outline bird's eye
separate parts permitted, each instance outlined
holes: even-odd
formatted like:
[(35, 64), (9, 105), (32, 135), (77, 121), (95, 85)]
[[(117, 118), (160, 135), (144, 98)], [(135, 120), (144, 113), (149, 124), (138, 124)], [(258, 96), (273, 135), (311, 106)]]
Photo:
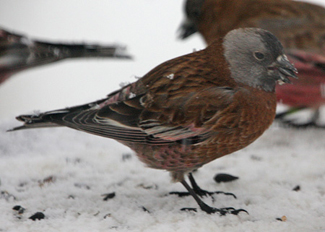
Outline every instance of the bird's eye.
[(258, 60), (263, 60), (265, 57), (263, 53), (259, 52), (254, 52), (254, 57)]

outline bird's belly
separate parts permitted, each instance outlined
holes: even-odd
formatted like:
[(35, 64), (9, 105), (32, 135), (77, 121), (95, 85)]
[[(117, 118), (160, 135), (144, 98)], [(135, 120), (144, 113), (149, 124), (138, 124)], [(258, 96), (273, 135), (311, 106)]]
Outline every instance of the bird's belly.
[(159, 169), (163, 169), (174, 172), (185, 172), (190, 171), (201, 166), (203, 162), (202, 157), (198, 155), (193, 152), (193, 146), (189, 146), (176, 143), (172, 143), (168, 145), (155, 145), (127, 143), (124, 142), (122, 143), (132, 148), (136, 153), (139, 159), (147, 165), (152, 168)]

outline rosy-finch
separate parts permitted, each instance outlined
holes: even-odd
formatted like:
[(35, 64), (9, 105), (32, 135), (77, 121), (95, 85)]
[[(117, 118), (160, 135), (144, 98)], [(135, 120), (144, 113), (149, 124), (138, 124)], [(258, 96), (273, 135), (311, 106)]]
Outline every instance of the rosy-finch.
[[(249, 28), (230, 31), (223, 39), (221, 38), (210, 44), (206, 49), (176, 58), (163, 63), (149, 72), (139, 80), (112, 93), (105, 99), (79, 106), (51, 111), (35, 115), (23, 115), (16, 117), (25, 124), (12, 130), (57, 126), (64, 126), (116, 140), (134, 150), (141, 161), (151, 168), (162, 169), (170, 171), (173, 181), (181, 182), (198, 203), (201, 209), (208, 213), (218, 212), (222, 214), (229, 212), (235, 214), (244, 210), (229, 208), (212, 208), (203, 202), (185, 180), (185, 175), (207, 163), (245, 147), (258, 138), (271, 124), (275, 115), (276, 103), (275, 86), (277, 81), (284, 83), (290, 82), (288, 77), (295, 77), (296, 69), (287, 59), (283, 52), (283, 48), (275, 36), (266, 30)], [(189, 179), (194, 180), (192, 175)]]

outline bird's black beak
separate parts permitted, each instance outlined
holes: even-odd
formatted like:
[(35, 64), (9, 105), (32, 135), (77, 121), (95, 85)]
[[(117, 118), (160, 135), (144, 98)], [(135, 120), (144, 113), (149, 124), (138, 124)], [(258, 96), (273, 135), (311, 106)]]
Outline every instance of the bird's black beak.
[(282, 55), (280, 55), (274, 63), (270, 66), (269, 65), (269, 70), (276, 70), (278, 73), (278, 77), (277, 81), (281, 84), (287, 83), (291, 83), (290, 79), (287, 77), (291, 77), (297, 79), (298, 79), (297, 75), (296, 75), (298, 72), (294, 65), (290, 63), (290, 62), (284, 54)]

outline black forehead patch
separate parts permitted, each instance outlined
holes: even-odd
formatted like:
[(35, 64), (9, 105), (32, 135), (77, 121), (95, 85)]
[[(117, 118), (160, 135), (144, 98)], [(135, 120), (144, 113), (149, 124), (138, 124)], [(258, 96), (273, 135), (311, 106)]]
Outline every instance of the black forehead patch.
[(268, 50), (272, 52), (272, 54), (275, 58), (282, 54), (283, 54), (283, 49), (282, 45), (278, 39), (271, 33), (267, 31), (258, 30), (260, 31), (256, 31), (257, 34), (260, 34), (261, 37), (263, 42)]

